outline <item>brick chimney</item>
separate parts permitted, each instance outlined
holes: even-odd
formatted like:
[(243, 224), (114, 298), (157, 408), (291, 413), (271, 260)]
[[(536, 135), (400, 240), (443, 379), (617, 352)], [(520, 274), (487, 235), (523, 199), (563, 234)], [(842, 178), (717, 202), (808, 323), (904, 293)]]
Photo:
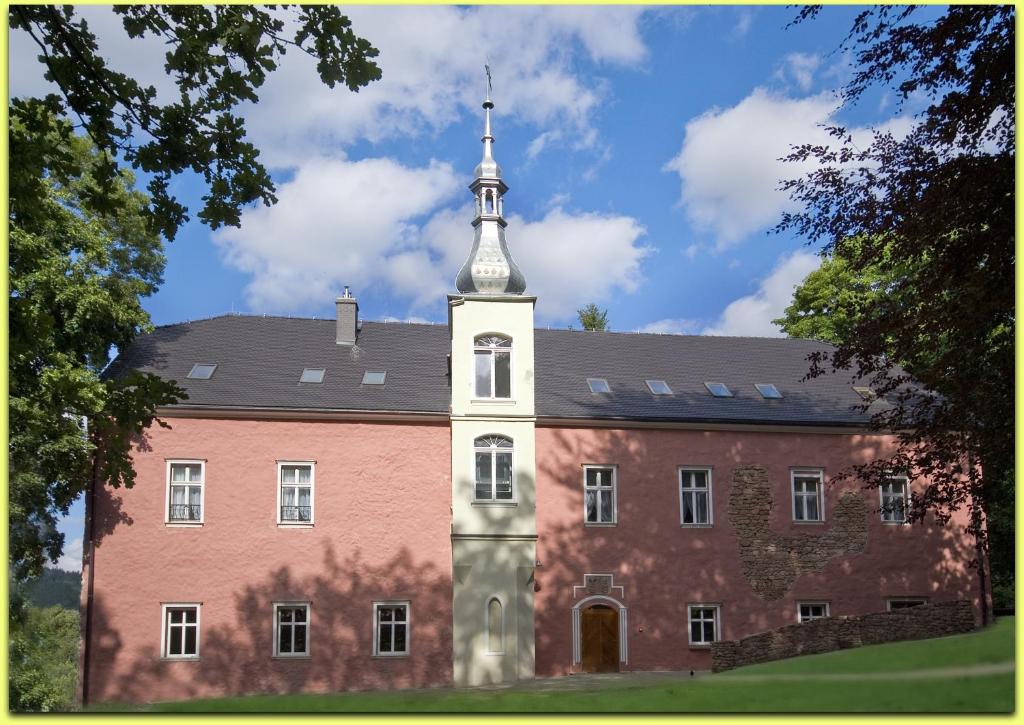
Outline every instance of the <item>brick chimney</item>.
[(358, 328), (358, 305), (356, 299), (352, 297), (349, 286), (345, 285), (343, 295), (336, 298), (336, 344), (341, 345), (354, 345), (356, 341)]

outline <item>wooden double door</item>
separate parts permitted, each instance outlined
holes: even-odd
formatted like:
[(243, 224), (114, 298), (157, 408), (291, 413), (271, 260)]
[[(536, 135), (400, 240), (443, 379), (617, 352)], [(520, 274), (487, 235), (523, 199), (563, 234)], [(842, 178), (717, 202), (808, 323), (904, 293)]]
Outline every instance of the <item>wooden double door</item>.
[(581, 614), (581, 668), (583, 672), (619, 672), (619, 615), (617, 609), (604, 605), (596, 605), (584, 610)]

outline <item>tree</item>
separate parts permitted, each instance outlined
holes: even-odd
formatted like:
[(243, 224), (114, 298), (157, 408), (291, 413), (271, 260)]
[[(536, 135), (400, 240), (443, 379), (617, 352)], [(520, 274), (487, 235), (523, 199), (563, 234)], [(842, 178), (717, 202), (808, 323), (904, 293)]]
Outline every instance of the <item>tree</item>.
[(70, 709), (73, 703), (76, 684), (79, 636), (79, 618), (77, 610), (68, 610), (56, 605), (48, 608), (30, 607), (21, 621), (11, 626), (9, 644), (9, 706), (12, 711), (39, 711), (50, 712)]
[[(928, 480), (926, 489), (913, 492), (909, 518), (919, 520), (929, 513), (943, 524), (956, 509), (968, 508), (982, 587), (986, 587), (986, 511), (1006, 504), (1006, 479), (1013, 467), (1014, 264), (1014, 9), (1008, 6), (951, 6), (936, 20), (913, 23), (915, 7), (880, 6), (860, 12), (840, 49), (853, 51), (858, 69), (842, 91), (843, 104), (852, 105), (876, 82), (894, 84), (902, 106), (911, 96), (929, 99), (911, 131), (902, 138), (876, 131), (869, 145), (858, 147), (844, 128), (829, 128), (834, 145), (801, 145), (786, 160), (814, 165), (812, 172), (782, 184), (804, 209), (784, 216), (777, 229), (794, 231), (824, 245), (834, 264), (802, 291), (802, 305), (819, 297), (813, 287), (830, 275), (862, 285), (838, 303), (835, 350), (812, 356), (810, 376), (842, 371), (867, 380), (889, 404), (871, 417), (874, 428), (896, 432), (899, 447), (893, 456), (854, 467), (843, 475), (855, 475), (869, 486), (877, 486), (898, 469)], [(794, 330), (813, 323), (798, 318), (811, 307), (799, 307), (790, 318)], [(796, 23), (814, 17), (820, 7), (803, 8)]]
[(607, 331), (608, 327), (607, 310), (600, 310), (594, 303), (590, 303), (577, 311), (580, 323), (584, 330), (597, 331)]
[[(91, 483), (130, 487), (136, 480), (129, 455), (131, 438), (155, 423), (157, 408), (183, 396), (177, 385), (138, 372), (116, 380), (101, 377), (112, 347), (122, 348), (151, 326), (139, 300), (157, 290), (165, 266), (161, 235), (169, 241), (188, 218), (188, 210), (170, 194), (170, 181), (189, 170), (203, 178), (208, 189), (198, 217), (211, 227), (238, 223), (243, 205), (274, 202), (274, 187), (234, 110), (241, 101), (257, 101), (257, 90), (290, 47), (317, 58), (319, 76), (329, 87), (342, 82), (352, 91), (381, 76), (372, 46), (352, 32), (348, 19), (332, 6), (273, 9), (242, 6), (114, 6), (131, 38), (155, 36), (167, 44), (166, 71), (177, 82), (178, 100), (161, 105), (154, 89), (108, 67), (86, 22), (69, 6), (20, 5), (9, 8), (11, 27), (28, 33), (40, 49), (39, 59), (60, 91), (42, 98), (15, 98), (9, 103), (9, 372), (10, 414), (9, 469), (9, 560), (16, 582), (39, 573), (45, 560), (57, 561), (64, 543), (55, 521)], [(148, 195), (135, 191), (135, 178), (122, 163), (148, 175)]]

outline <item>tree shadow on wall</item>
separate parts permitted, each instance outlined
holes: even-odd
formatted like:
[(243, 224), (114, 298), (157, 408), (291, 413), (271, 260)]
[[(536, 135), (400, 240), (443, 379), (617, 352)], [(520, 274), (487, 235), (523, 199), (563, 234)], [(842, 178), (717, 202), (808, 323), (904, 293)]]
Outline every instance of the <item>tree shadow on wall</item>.
[[(288, 567), (280, 567), (259, 580), (243, 586), (231, 595), (231, 614), (218, 616), (219, 601), (204, 602), (201, 614), (200, 657), (199, 661), (167, 661), (151, 646), (123, 653), (117, 626), (98, 595), (94, 607), (93, 700), (150, 701), (154, 699), (180, 699), (253, 693), (321, 692), (443, 685), (451, 671), (451, 581), (449, 573), (429, 564), (416, 564), (412, 552), (404, 548), (381, 565), (367, 564), (358, 550), (339, 558), (330, 545), (324, 545), (317, 574), (298, 576)], [(410, 604), (409, 657), (373, 657), (373, 601), (408, 600)], [(273, 658), (273, 603), (310, 602), (310, 658)]]

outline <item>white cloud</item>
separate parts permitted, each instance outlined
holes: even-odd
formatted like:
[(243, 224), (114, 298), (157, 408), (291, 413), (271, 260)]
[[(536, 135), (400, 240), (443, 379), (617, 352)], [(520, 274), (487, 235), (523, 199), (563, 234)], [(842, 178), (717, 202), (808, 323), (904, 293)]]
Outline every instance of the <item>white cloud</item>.
[[(681, 151), (663, 167), (679, 174), (681, 182), (681, 204), (694, 227), (714, 235), (716, 249), (720, 251), (740, 243), (747, 236), (777, 223), (783, 212), (798, 209), (786, 192), (779, 189), (782, 179), (799, 177), (812, 169), (814, 162), (798, 163), (782, 162), (781, 158), (789, 154), (792, 146), (805, 143), (831, 145), (836, 143), (821, 125), (834, 122), (838, 101), (832, 93), (824, 93), (802, 98), (791, 98), (758, 88), (735, 106), (725, 109), (713, 108), (687, 123)], [(897, 117), (882, 127), (900, 137), (909, 131), (913, 122), (907, 117)], [(850, 129), (855, 141), (861, 149), (870, 142), (870, 130), (866, 128)]]
[(693, 243), (686, 247), (683, 252), (687, 257), (688, 259), (693, 260), (696, 256), (700, 249), (700, 245)]
[(796, 52), (786, 55), (776, 73), (776, 77), (781, 80), (793, 80), (802, 92), (807, 93), (813, 84), (815, 72), (820, 65), (821, 59), (819, 55)]
[(79, 537), (65, 543), (64, 550), (56, 565), (57, 569), (62, 569), (66, 571), (77, 572), (81, 571), (83, 551), (83, 539)]
[(779, 261), (768, 276), (762, 280), (756, 293), (735, 300), (728, 305), (713, 325), (704, 329), (701, 334), (710, 335), (779, 337), (785, 336), (771, 321), (781, 316), (791, 301), (794, 290), (811, 272), (818, 268), (821, 260), (819, 256), (807, 252), (797, 251)]
[(331, 298), (345, 283), (362, 290), (374, 283), (386, 283), (416, 300), (436, 293), (436, 282), (423, 272), (434, 264), (419, 247), (417, 218), (430, 213), (461, 190), (463, 179), (447, 164), (434, 162), (423, 168), (408, 168), (391, 159), (379, 158), (358, 161), (326, 160), (304, 162), (292, 180), (279, 186), (276, 206), (251, 208), (243, 213), (241, 228), (223, 228), (212, 235), (228, 264), (253, 276), (246, 290), (248, 304), (254, 309), (290, 311)]
[(646, 333), (671, 334), (694, 334), (699, 325), (695, 320), (680, 318), (667, 318), (649, 323), (640, 328), (639, 332)]
[(591, 122), (608, 91), (601, 83), (582, 76), (575, 67), (582, 52), (596, 62), (624, 66), (637, 66), (648, 56), (637, 23), (644, 8), (526, 7), (385, 7), (355, 6), (346, 8), (356, 32), (378, 48), (382, 78), (354, 94), (343, 88), (326, 89), (316, 76), (313, 59), (291, 52), (260, 92), (261, 102), (248, 113), (251, 134), (270, 166), (285, 167), (321, 153), (324, 145), (347, 144), (363, 138), (375, 142), (399, 136), (438, 132), (468, 113), (477, 113), (486, 86), (482, 66), (486, 58), (491, 67), (494, 83), (496, 136), (505, 122), (533, 124), (540, 132), (531, 153), (535, 155), (562, 133), (571, 130), (574, 138), (590, 140), (576, 146), (590, 149), (597, 137)]
[[(462, 191), (463, 179), (446, 164), (435, 163), (423, 168), (409, 168), (389, 159), (369, 159), (356, 162), (344, 160), (306, 162), (291, 181), (280, 185), (277, 205), (246, 210), (240, 228), (223, 228), (213, 235), (227, 263), (253, 277), (246, 289), (248, 306), (257, 311), (287, 312), (329, 301), (345, 283), (357, 293), (375, 284), (386, 285), (394, 299), (408, 301), (412, 312), (439, 304), (454, 287), (455, 276), (472, 247), (472, 203), (453, 208), (446, 205)], [(538, 315), (550, 319), (571, 319), (579, 305), (602, 301), (619, 292), (632, 293), (642, 281), (640, 262), (652, 250), (639, 242), (646, 229), (634, 218), (618, 215), (567, 211), (555, 204), (538, 221), (511, 214), (507, 231), (510, 250), (526, 276), (530, 294), (539, 295)]]
[[(576, 309), (590, 302), (600, 303), (619, 293), (633, 293), (642, 282), (641, 261), (654, 250), (639, 243), (647, 231), (636, 219), (626, 216), (588, 212), (570, 212), (557, 205), (548, 210), (542, 219), (529, 221), (515, 214), (509, 216), (506, 234), (510, 253), (521, 269), (527, 281), (527, 294), (538, 296), (537, 317), (552, 321), (574, 320)], [(467, 222), (472, 216), (471, 206), (458, 209), (446, 209), (437, 214), (424, 226), (421, 237), (439, 261), (431, 278), (438, 281), (437, 297), (453, 289), (455, 275), (468, 256), (472, 240), (472, 230)]]
[(732, 34), (734, 38), (741, 38), (746, 36), (752, 26), (754, 15), (753, 10), (746, 8), (739, 10), (739, 15), (735, 24), (732, 30)]
[[(292, 48), (258, 91), (260, 102), (242, 107), (251, 139), (261, 151), (264, 163), (275, 168), (294, 168), (310, 158), (323, 157), (331, 146), (343, 146), (364, 139), (373, 142), (405, 135), (438, 132), (468, 112), (478, 113), (485, 86), (482, 64), (488, 61), (494, 74), (495, 126), (511, 121), (530, 124), (542, 132), (572, 130), (577, 149), (594, 147), (597, 135), (591, 121), (609, 91), (601, 81), (586, 77), (577, 69), (582, 55), (599, 64), (630, 67), (642, 64), (649, 54), (639, 31), (644, 7), (484, 7), (346, 6), (355, 33), (377, 46), (383, 77), (354, 94), (342, 85), (330, 90), (319, 79), (313, 58)], [(97, 35), (101, 54), (116, 68), (165, 93), (176, 89), (162, 68), (167, 47), (160, 38), (129, 39), (119, 17), (107, 7), (76, 7)], [(42, 78), (43, 66), (35, 59), (39, 52), (25, 32), (12, 31), (10, 43), (11, 95), (30, 95), (53, 90)]]

